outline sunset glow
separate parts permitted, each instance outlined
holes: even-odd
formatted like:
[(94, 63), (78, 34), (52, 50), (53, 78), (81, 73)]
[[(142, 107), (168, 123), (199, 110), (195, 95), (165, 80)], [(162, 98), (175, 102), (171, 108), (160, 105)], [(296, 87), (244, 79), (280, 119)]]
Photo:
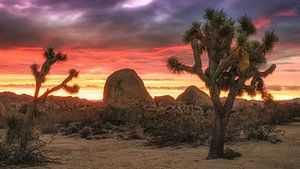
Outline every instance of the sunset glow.
[[(186, 2), (178, 0), (174, 1), (168, 0), (147, 0), (139, 1), (135, 0), (95, 1), (70, 0), (53, 2), (49, 0), (41, 1), (30, 0), (22, 1), (14, 1), (0, 0), (0, 91), (10, 91), (20, 94), (24, 93), (32, 95), (34, 91), (34, 79), (30, 71), (29, 66), (34, 63), (43, 64), (42, 54), (44, 49), (51, 46), (69, 56), (68, 61), (54, 65), (43, 89), (44, 90), (60, 82), (66, 76), (69, 69), (74, 68), (80, 71), (80, 76), (72, 82), (80, 85), (81, 89), (79, 93), (72, 96), (94, 100), (102, 99), (104, 85), (107, 77), (113, 72), (119, 69), (126, 68), (134, 69), (141, 77), (151, 96), (170, 95), (177, 97), (187, 86), (194, 85), (207, 92), (203, 82), (196, 77), (188, 74), (174, 75), (166, 69), (166, 59), (171, 56), (178, 56), (189, 65), (193, 64), (191, 47), (182, 43), (182, 34), (194, 20), (202, 21), (204, 9), (211, 7), (216, 8), (215, 2), (194, 0)], [(220, 9), (224, 9), (234, 18), (241, 15), (248, 14), (253, 20), (258, 31), (258, 35), (252, 38), (260, 39), (264, 31), (272, 29), (279, 35), (280, 41), (275, 47), (273, 53), (268, 56), (268, 65), (273, 63), (277, 64), (276, 71), (265, 80), (269, 91), (278, 99), (289, 99), (300, 97), (300, 9), (299, 2), (293, 0), (279, 1), (247, 1), (226, 1), (216, 7)], [(54, 95), (67, 96), (68, 94), (63, 91), (59, 91)], [(204, 56), (204, 67), (207, 61)], [(258, 95), (253, 99), (259, 99)]]

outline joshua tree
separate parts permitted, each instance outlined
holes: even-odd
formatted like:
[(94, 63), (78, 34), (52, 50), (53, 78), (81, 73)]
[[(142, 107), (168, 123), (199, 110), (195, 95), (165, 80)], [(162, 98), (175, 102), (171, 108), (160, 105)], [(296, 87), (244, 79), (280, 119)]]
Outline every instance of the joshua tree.
[(23, 125), (21, 133), (20, 147), (20, 151), (22, 152), (26, 152), (31, 135), (33, 124), (33, 119), (35, 114), (37, 110), (37, 106), (40, 104), (45, 102), (48, 95), (60, 89), (63, 89), (70, 93), (75, 93), (79, 91), (79, 86), (77, 85), (70, 86), (66, 84), (69, 82), (74, 78), (78, 77), (79, 73), (80, 72), (74, 69), (69, 70), (69, 74), (61, 83), (54, 87), (46, 90), (42, 95), (39, 94), (42, 84), (46, 81), (46, 77), (50, 70), (52, 65), (60, 61), (66, 61), (67, 59), (67, 55), (60, 52), (56, 53), (53, 48), (48, 48), (44, 53), (45, 61), (42, 66), (39, 70), (39, 65), (35, 64), (31, 65), (31, 67), (30, 67), (35, 79), (35, 91), (32, 103), (30, 103), (27, 107)]
[[(224, 149), (224, 136), (225, 130), (233, 105), (235, 98), (243, 93), (247, 93), (251, 96), (261, 93), (264, 97), (266, 93), (263, 79), (275, 70), (276, 65), (272, 65), (264, 71), (260, 70), (266, 63), (266, 55), (272, 51), (274, 43), (278, 41), (278, 38), (273, 31), (266, 32), (261, 42), (256, 40), (250, 40), (249, 37), (256, 33), (256, 29), (251, 19), (247, 16), (241, 16), (235, 21), (231, 18), (222, 10), (206, 9), (204, 17), (205, 23), (194, 22), (186, 32), (183, 37), (184, 43), (190, 43), (193, 51), (194, 61), (194, 66), (187, 66), (182, 61), (175, 57), (170, 57), (167, 62), (168, 68), (174, 73), (178, 73), (185, 72), (197, 75), (205, 84), (209, 91), (215, 114), (214, 128), (212, 134), (212, 138), (208, 155), (208, 159), (222, 158)], [(205, 52), (208, 58), (208, 66), (203, 72), (202, 63), (202, 57)], [(228, 94), (225, 102), (220, 101), (220, 91), (226, 91)]]

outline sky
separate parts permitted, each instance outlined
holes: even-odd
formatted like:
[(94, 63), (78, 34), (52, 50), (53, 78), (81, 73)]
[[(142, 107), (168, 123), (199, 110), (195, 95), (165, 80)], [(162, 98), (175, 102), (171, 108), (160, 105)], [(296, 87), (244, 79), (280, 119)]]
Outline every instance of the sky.
[[(277, 64), (276, 71), (266, 79), (267, 89), (278, 99), (288, 99), (300, 97), (300, 0), (190, 0), (62, 0), (0, 0), (0, 91), (11, 91), (19, 94), (24, 93), (32, 95), (34, 91), (34, 79), (30, 71), (29, 66), (34, 63), (43, 64), (43, 50), (50, 46), (61, 52), (68, 54), (68, 61), (59, 63), (53, 66), (47, 81), (42, 89), (44, 90), (60, 82), (66, 76), (69, 69), (74, 68), (80, 71), (80, 77), (73, 81), (81, 86), (80, 92), (72, 96), (89, 99), (96, 100), (102, 99), (105, 80), (112, 72), (124, 68), (133, 68), (143, 80), (151, 96), (156, 96), (169, 94), (175, 97), (182, 92), (188, 85), (195, 85), (207, 92), (203, 83), (196, 76), (188, 74), (175, 75), (168, 71), (166, 65), (166, 59), (171, 56), (179, 56), (186, 64), (193, 65), (191, 46), (182, 43), (182, 36), (186, 29), (195, 21), (203, 22), (203, 15), (206, 8), (222, 9), (235, 19), (242, 15), (246, 14), (252, 18), (259, 33), (252, 38), (259, 40), (265, 31), (274, 29), (280, 40), (276, 45), (272, 53), (267, 56), (268, 62), (267, 66), (273, 63)], [(69, 95), (62, 90), (54, 94), (63, 96)]]

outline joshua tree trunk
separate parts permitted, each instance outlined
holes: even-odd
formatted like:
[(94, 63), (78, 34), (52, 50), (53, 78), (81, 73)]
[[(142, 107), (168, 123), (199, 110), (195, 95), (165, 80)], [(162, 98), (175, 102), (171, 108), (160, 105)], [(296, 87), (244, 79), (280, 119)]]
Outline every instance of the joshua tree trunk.
[(225, 113), (225, 109), (220, 99), (220, 91), (217, 87), (216, 85), (211, 85), (215, 87), (208, 88), (210, 89), (210, 91), (211, 99), (213, 103), (214, 107), (215, 114), (214, 115), (214, 127), (212, 133), (212, 138), (210, 143), (210, 147), (207, 159), (212, 159), (221, 158), (223, 157), (224, 147), (225, 126), (226, 126), (224, 122)]
[(220, 113), (216, 113), (215, 120), (214, 128), (212, 133), (212, 137), (210, 145), (209, 153), (207, 158), (210, 159), (222, 158), (223, 157), (224, 147), (224, 140), (225, 130), (225, 126), (222, 114)]
[(32, 102), (34, 103), (29, 104), (27, 108), (26, 113), (24, 120), (22, 129), (21, 133), (20, 144), (20, 151), (23, 153), (27, 152), (28, 144), (32, 135), (32, 128), (33, 124), (32, 123), (35, 109), (36, 105), (36, 102)]
[(20, 150), (23, 154), (24, 153), (27, 151), (29, 140), (30, 142), (30, 138), (32, 135), (33, 122), (34, 112), (36, 109), (38, 100), (39, 92), (41, 87), (41, 83), (37, 78), (36, 81), (36, 85), (35, 92), (34, 96), (33, 101), (32, 103), (28, 105), (23, 123), (22, 129), (21, 131), (20, 146)]

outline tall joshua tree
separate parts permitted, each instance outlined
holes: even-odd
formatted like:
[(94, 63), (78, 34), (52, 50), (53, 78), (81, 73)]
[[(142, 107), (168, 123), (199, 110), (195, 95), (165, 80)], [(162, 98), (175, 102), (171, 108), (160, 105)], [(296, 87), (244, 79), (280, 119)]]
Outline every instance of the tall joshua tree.
[[(214, 127), (208, 157), (210, 159), (222, 158), (224, 149), (224, 136), (225, 130), (233, 105), (235, 98), (239, 95), (246, 93), (253, 96), (259, 93), (264, 97), (267, 93), (265, 88), (263, 79), (274, 71), (276, 67), (274, 64), (264, 70), (260, 70), (266, 63), (266, 55), (272, 51), (274, 43), (278, 41), (278, 37), (274, 33), (274, 31), (265, 32), (261, 42), (256, 40), (250, 40), (249, 37), (256, 33), (256, 29), (251, 19), (247, 16), (241, 16), (235, 21), (231, 18), (222, 10), (206, 9), (204, 17), (205, 23), (194, 22), (186, 32), (183, 37), (183, 42), (191, 44), (194, 58), (194, 66), (185, 65), (181, 60), (175, 57), (170, 57), (167, 61), (168, 68), (174, 73), (178, 73), (185, 72), (197, 75), (205, 84), (209, 91), (215, 114)], [(202, 67), (202, 55), (207, 52), (208, 60), (208, 66), (204, 71)], [(220, 100), (220, 91), (227, 91), (228, 93), (225, 103)]]
[(27, 108), (21, 133), (20, 150), (22, 152), (26, 152), (28, 147), (33, 126), (33, 121), (34, 115), (37, 110), (37, 106), (45, 102), (48, 95), (60, 89), (63, 89), (70, 93), (76, 93), (80, 90), (78, 85), (69, 86), (68, 83), (69, 82), (74, 78), (78, 77), (79, 73), (80, 72), (74, 69), (69, 70), (69, 74), (61, 83), (54, 87), (46, 90), (43, 94), (40, 95), (40, 89), (42, 85), (46, 80), (46, 77), (50, 70), (52, 65), (56, 63), (56, 62), (65, 61), (67, 60), (67, 55), (60, 52), (55, 52), (53, 48), (49, 47), (44, 53), (45, 62), (43, 64), (41, 68), (39, 68), (39, 65), (35, 64), (31, 65), (31, 67), (30, 67), (35, 79), (35, 91), (33, 99), (33, 102), (29, 104)]

